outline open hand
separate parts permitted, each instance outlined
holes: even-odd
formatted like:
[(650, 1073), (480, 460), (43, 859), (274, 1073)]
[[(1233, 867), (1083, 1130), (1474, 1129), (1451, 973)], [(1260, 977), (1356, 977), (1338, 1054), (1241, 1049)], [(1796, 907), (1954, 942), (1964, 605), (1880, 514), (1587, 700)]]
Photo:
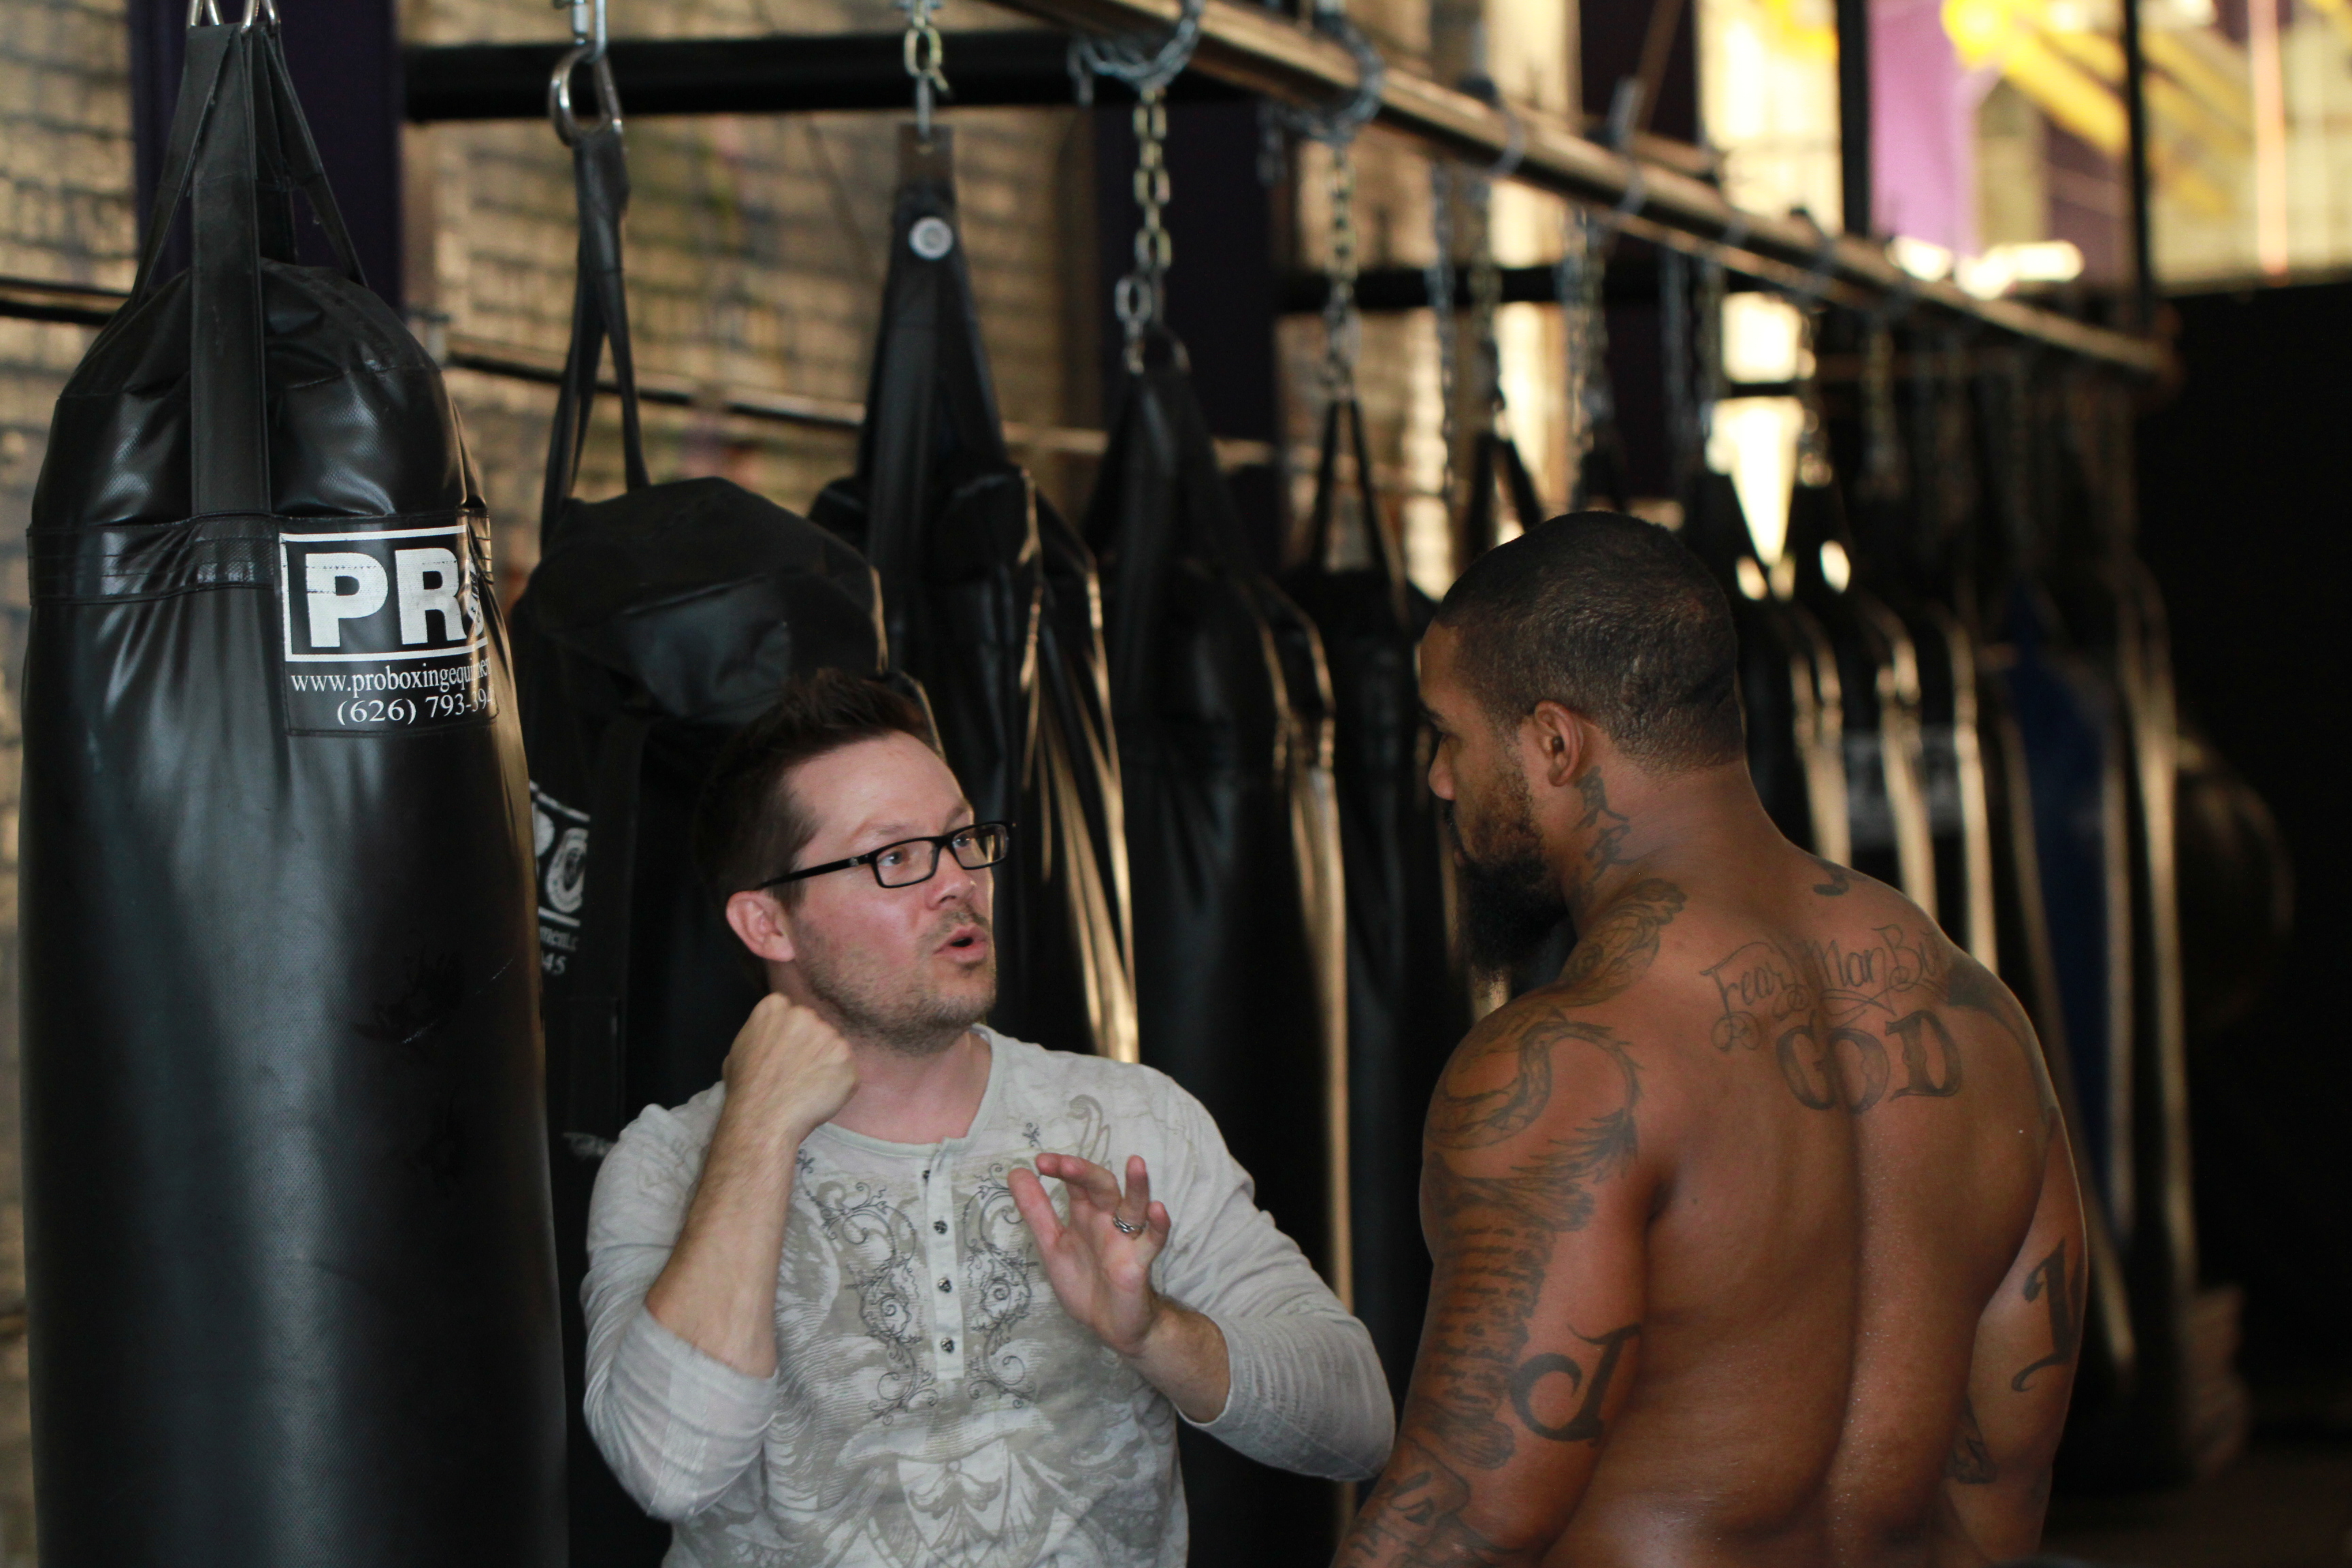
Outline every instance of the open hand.
[[(1048, 1152), (1035, 1157), (1036, 1173), (1016, 1169), (1008, 1179), (1013, 1199), (1035, 1237), (1047, 1279), (1067, 1315), (1089, 1328), (1104, 1344), (1123, 1356), (1137, 1356), (1169, 1307), (1151, 1287), (1149, 1270), (1168, 1242), (1171, 1223), (1164, 1205), (1151, 1200), (1148, 1167), (1140, 1156), (1129, 1157), (1125, 1193), (1110, 1172), (1078, 1157)], [(1061, 1179), (1069, 1196), (1067, 1223), (1057, 1216), (1039, 1177)]]

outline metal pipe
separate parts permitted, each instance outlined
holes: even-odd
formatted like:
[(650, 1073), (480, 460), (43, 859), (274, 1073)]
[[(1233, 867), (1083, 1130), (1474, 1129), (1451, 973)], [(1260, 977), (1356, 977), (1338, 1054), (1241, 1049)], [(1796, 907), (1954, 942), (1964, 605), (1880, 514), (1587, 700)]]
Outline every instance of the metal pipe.
[(2121, 0), (2121, 42), (2124, 57), (2124, 92), (2127, 133), (2127, 161), (2133, 267), (2133, 325), (2140, 331), (2153, 329), (2156, 284), (2152, 247), (2151, 181), (2145, 80), (2145, 57), (2138, 0)]
[[(606, 52), (620, 95), (633, 115), (799, 112), (823, 110), (906, 110), (909, 102), (902, 32), (668, 39), (614, 38)], [(477, 44), (408, 47), (404, 52), (407, 119), (415, 122), (537, 118), (543, 113), (548, 72), (565, 47), (560, 44)], [(1076, 101), (1064, 34), (1031, 28), (949, 32), (955, 107), (1067, 106)], [(1188, 72), (1170, 90), (1171, 101), (1235, 101), (1246, 95), (1213, 79)], [(1108, 81), (1098, 89), (1124, 100), (1132, 94)]]
[[(1863, 310), (1905, 301), (2117, 367), (2153, 375), (2163, 368), (2166, 352), (2154, 342), (2007, 300), (1978, 300), (1949, 282), (1914, 279), (1863, 237), (1826, 235), (1805, 219), (1742, 211), (1701, 178), (1620, 154), (1583, 137), (1564, 117), (1528, 106), (1492, 104), (1402, 68), (1390, 68), (1381, 86), (1376, 123), (1444, 154), (1490, 165), (1523, 137), (1523, 153), (1510, 178), (1592, 205), (1613, 209), (1610, 222), (1637, 237), (1701, 256), (1719, 251), (1727, 267), (1771, 284)], [(1358, 80), (1356, 61), (1344, 47), (1257, 5), (1207, 0), (1194, 68), (1251, 91), (1292, 103), (1330, 103), (1352, 95)], [(1066, 27), (1100, 33), (1150, 32), (1174, 25), (1180, 0), (1003, 0), (1012, 8)]]
[(1842, 187), (1842, 226), (1846, 234), (1868, 237), (1874, 232), (1873, 89), (1870, 42), (1870, 0), (1834, 0)]
[[(736, 417), (855, 435), (862, 426), (866, 412), (860, 403), (753, 387), (709, 384), (688, 377), (640, 369), (636, 381), (641, 402), (680, 408), (716, 408)], [(90, 286), (0, 277), (0, 318), (42, 321), (92, 327), (104, 325), (128, 299), (124, 292)], [(428, 334), (439, 362), (447, 368), (549, 385), (561, 382), (563, 354), (452, 332)], [(1105, 430), (1007, 422), (1003, 426), (1007, 445), (1024, 452), (1099, 457), (1107, 447)], [(1276, 452), (1270, 442), (1221, 437), (1214, 441), (1221, 466), (1228, 470), (1271, 464)], [(606, 379), (600, 389), (612, 394), (617, 387)]]

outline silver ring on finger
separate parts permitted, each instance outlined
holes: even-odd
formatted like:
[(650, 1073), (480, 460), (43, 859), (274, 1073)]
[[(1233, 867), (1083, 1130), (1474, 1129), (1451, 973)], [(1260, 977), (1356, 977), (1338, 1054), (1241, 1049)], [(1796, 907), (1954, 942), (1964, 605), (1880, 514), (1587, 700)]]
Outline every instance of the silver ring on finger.
[(1111, 1222), (1121, 1233), (1131, 1237), (1142, 1234), (1146, 1227), (1144, 1225), (1130, 1223), (1115, 1215), (1111, 1218)]

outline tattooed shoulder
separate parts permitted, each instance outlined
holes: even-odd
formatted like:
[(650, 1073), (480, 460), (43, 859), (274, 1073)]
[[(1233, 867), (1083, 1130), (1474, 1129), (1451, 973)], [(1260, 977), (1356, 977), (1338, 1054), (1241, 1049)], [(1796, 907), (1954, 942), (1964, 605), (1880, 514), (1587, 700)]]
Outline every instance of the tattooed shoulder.
[(1554, 1093), (1557, 1052), (1578, 1042), (1594, 1047), (1619, 1066), (1627, 1088), (1627, 1110), (1639, 1096), (1639, 1076), (1625, 1042), (1603, 1023), (1574, 1016), (1559, 1003), (1527, 997), (1492, 1016), (1459, 1048), (1443, 1074), (1433, 1100), (1428, 1124), (1429, 1142), (1442, 1148), (1470, 1149), (1497, 1143), (1528, 1131), (1548, 1111)]
[(1659, 952), (1661, 932), (1684, 910), (1686, 897), (1679, 885), (1661, 879), (1645, 879), (1593, 917), (1589, 929), (1580, 931), (1578, 942), (1557, 979), (1543, 994), (1560, 1005), (1583, 1005), (1607, 1001), (1622, 994), (1652, 967)]

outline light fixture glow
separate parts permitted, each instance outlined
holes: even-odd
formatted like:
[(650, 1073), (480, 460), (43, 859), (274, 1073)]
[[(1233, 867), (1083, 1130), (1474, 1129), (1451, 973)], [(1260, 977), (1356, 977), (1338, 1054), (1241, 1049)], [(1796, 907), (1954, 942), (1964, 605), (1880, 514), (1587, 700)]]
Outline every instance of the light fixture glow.
[(1852, 581), (1852, 565), (1847, 552), (1839, 541), (1832, 540), (1823, 542), (1820, 548), (1820, 562), (1824, 579), (1834, 592), (1843, 593)]

